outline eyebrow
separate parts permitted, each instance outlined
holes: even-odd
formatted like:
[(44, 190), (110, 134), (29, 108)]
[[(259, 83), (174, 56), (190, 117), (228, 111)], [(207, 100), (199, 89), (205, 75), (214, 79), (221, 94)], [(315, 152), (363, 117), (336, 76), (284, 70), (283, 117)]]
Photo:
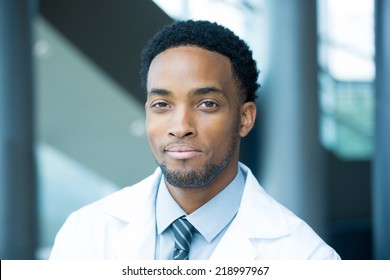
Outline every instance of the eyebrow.
[(160, 95), (169, 95), (171, 92), (167, 90), (158, 88), (153, 88), (147, 93), (150, 94), (155, 95), (153, 94)]
[(203, 87), (197, 88), (191, 91), (191, 94), (196, 95), (202, 95), (210, 93), (214, 93), (221, 94), (223, 95), (223, 91), (220, 89), (216, 87), (210, 86), (206, 86), (208, 87)]
[[(216, 87), (212, 86), (208, 86), (204, 87), (201, 87), (193, 89), (190, 91), (190, 95), (195, 95), (193, 96), (202, 95), (213, 93), (224, 95), (224, 92), (220, 89)], [(168, 90), (160, 88), (152, 88), (148, 93), (148, 94), (155, 95), (170, 95), (172, 92)]]

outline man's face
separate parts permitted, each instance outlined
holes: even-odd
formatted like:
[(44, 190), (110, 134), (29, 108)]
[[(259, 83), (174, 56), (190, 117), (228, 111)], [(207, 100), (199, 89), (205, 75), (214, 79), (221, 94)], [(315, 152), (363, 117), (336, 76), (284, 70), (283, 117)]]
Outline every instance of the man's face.
[(218, 53), (205, 50), (201, 48), (192, 46), (183, 46), (166, 50), (154, 58), (149, 69), (147, 85), (148, 95), (145, 106), (146, 112), (146, 128), (151, 149), (168, 182), (175, 187), (202, 187), (209, 184), (219, 177), (236, 172), (240, 134), (240, 98), (237, 84), (233, 77), (231, 64), (228, 58)]

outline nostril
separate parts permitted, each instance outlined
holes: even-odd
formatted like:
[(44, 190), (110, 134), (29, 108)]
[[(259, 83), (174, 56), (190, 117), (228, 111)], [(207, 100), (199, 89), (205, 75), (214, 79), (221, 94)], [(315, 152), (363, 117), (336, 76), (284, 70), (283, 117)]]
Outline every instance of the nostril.
[(192, 131), (186, 132), (187, 133), (182, 133), (178, 131), (174, 132), (169, 132), (169, 134), (168, 135), (172, 137), (182, 138), (191, 137), (192, 137), (196, 134)]

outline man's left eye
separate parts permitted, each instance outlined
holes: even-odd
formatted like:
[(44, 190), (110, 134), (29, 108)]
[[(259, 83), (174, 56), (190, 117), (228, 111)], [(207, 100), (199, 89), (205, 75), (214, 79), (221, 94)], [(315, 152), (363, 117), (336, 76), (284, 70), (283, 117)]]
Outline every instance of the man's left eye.
[(200, 107), (207, 108), (218, 107), (218, 104), (216, 102), (210, 101), (205, 101), (201, 103), (200, 106)]

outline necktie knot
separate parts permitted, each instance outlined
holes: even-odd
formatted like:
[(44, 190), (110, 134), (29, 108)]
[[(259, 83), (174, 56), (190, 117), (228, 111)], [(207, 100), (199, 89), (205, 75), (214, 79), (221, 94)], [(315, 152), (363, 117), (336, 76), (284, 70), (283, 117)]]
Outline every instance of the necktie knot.
[(172, 229), (174, 234), (175, 240), (175, 248), (173, 256), (174, 261), (175, 260), (188, 260), (188, 258), (191, 242), (195, 228), (184, 216), (179, 218), (172, 223)]

